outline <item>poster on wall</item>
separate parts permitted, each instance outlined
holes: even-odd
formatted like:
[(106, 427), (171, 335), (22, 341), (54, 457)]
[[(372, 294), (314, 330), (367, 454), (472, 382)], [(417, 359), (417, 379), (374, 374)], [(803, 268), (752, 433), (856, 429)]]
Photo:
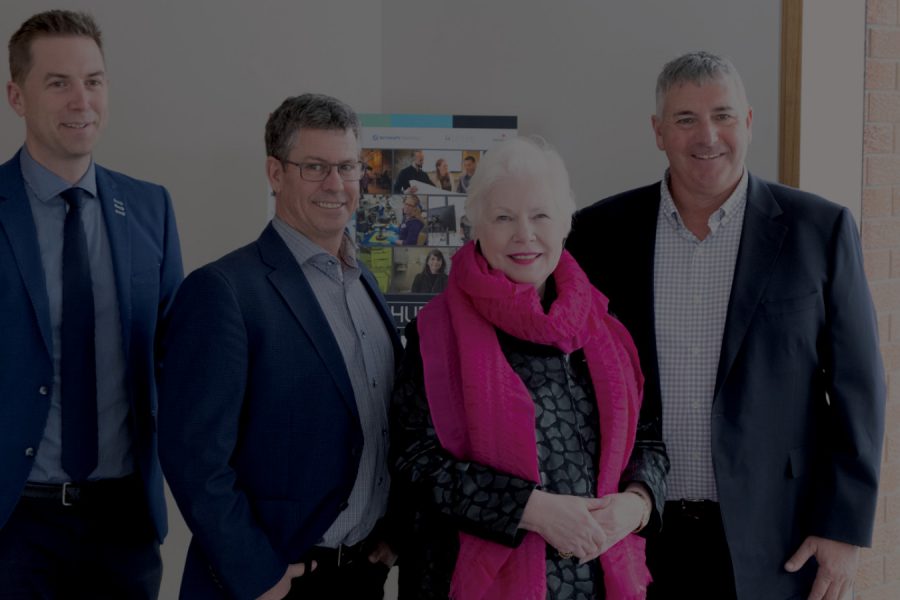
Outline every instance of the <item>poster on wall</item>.
[(418, 115), (396, 114), (361, 114), (362, 129), (361, 134), (362, 156), (366, 170), (360, 185), (360, 205), (349, 227), (358, 244), (358, 256), (373, 273), (392, 311), (398, 330), (402, 334), (405, 326), (431, 298), (445, 288), (456, 250), (471, 238), (471, 226), (465, 217), (464, 208), (468, 185), (482, 157), (493, 145), (517, 135), (517, 116)]

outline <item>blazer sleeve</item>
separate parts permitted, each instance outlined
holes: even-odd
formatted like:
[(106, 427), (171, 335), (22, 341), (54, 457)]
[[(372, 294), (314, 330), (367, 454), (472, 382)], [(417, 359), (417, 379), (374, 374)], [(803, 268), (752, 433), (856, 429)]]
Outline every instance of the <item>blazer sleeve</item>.
[(660, 414), (647, 414), (642, 410), (638, 424), (637, 437), (632, 453), (620, 480), (620, 490), (624, 490), (629, 483), (642, 483), (647, 489), (652, 497), (650, 518), (641, 533), (645, 535), (661, 531), (662, 525), (662, 516), (666, 499), (666, 477), (670, 468), (669, 458), (661, 434)]
[(855, 223), (848, 210), (843, 208), (835, 225), (829, 249), (831, 270), (825, 292), (826, 326), (822, 343), (822, 368), (829, 405), (823, 434), (830, 456), (821, 463), (827, 465), (827, 473), (817, 473), (821, 482), (816, 491), (813, 533), (822, 537), (864, 546), (871, 545), (883, 440), (886, 392), (884, 374), (878, 341), (876, 318), (863, 267), (861, 247)]
[(396, 477), (412, 490), (416, 498), (423, 499), (459, 530), (509, 546), (517, 546), (527, 533), (519, 527), (525, 506), (536, 484), (498, 471), (482, 464), (456, 459), (441, 446), (434, 428), (424, 388), (424, 376), (415, 322), (411, 322), (405, 329), (407, 340), (406, 353), (395, 384), (391, 410), (392, 460)]
[[(172, 304), (178, 287), (183, 279), (183, 266), (179, 239), (172, 202), (169, 193), (163, 188), (165, 212), (163, 239), (164, 252), (160, 272), (160, 291), (158, 317), (158, 322), (162, 325), (157, 331), (163, 331)], [(161, 342), (157, 338), (157, 345)]]
[(193, 273), (184, 281), (172, 307), (169, 326), (164, 339), (159, 402), (159, 435), (160, 457), (164, 472), (178, 506), (218, 578), (235, 598), (255, 598), (273, 586), (284, 574), (288, 564), (280, 559), (264, 532), (258, 525), (246, 494), (240, 489), (235, 472), (230, 463), (237, 444), (248, 369), (248, 339), (241, 308), (234, 290), (223, 273), (214, 266), (207, 266)]

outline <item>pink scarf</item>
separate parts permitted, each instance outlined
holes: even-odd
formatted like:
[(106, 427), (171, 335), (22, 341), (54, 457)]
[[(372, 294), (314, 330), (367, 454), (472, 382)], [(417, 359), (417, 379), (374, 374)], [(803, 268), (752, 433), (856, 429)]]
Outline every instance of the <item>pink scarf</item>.
[[(422, 309), (418, 315), (426, 394), (435, 428), (442, 446), (459, 459), (471, 460), (530, 481), (540, 481), (535, 435), (534, 405), (531, 396), (501, 351), (494, 327), (517, 338), (558, 348), (567, 354), (583, 347), (596, 396), (600, 427), (600, 462), (597, 497), (616, 492), (634, 444), (643, 383), (637, 353), (629, 334), (619, 322), (607, 314), (607, 299), (593, 287), (571, 256), (565, 250), (553, 275), (558, 296), (546, 315), (534, 285), (513, 283), (501, 271), (493, 270), (471, 241), (454, 254), (447, 290)], [(519, 547), (514, 549), (461, 532), (459, 553), (451, 584), (451, 597), (457, 600), (499, 599), (546, 600), (545, 540), (530, 531)], [(600, 556), (608, 600), (644, 599), (650, 576), (645, 566), (644, 539), (631, 534)]]

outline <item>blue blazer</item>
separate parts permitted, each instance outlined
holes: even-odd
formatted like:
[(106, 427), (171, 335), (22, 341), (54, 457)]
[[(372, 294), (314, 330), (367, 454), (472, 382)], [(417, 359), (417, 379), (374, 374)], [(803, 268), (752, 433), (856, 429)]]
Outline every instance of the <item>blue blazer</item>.
[[(863, 546), (871, 545), (884, 426), (885, 386), (874, 311), (865, 276), (857, 230), (849, 210), (813, 195), (750, 176), (743, 229), (725, 325), (711, 416), (713, 461), (723, 520), (739, 598), (785, 598), (808, 594), (815, 571), (814, 560), (797, 574), (784, 572), (783, 565), (809, 534)], [(595, 284), (610, 300), (610, 308), (630, 330), (638, 347), (646, 380), (644, 410), (660, 412), (660, 394), (654, 326), (653, 264), (660, 183), (611, 197), (577, 213), (567, 246)]]
[[(133, 450), (138, 472), (143, 481), (152, 519), (160, 542), (167, 528), (161, 469), (157, 456), (156, 424), (155, 341), (157, 327), (166, 313), (183, 275), (178, 237), (170, 197), (163, 187), (134, 179), (96, 165), (96, 176), (99, 198), (110, 244), (121, 319), (123, 346), (128, 371), (126, 380), (132, 419)], [(20, 167), (18, 154), (0, 168), (0, 346), (0, 528), (7, 521), (21, 495), (42, 437), (50, 405), (49, 389), (53, 380), (51, 320), (46, 285), (35, 226)]]
[[(164, 363), (161, 371), (160, 418), (161, 461), (172, 492), (193, 534), (182, 581), (181, 596), (192, 600), (210, 598), (255, 598), (279, 581), (289, 563), (296, 562), (316, 543), (345, 507), (354, 483), (363, 446), (363, 436), (351, 383), (339, 348), (310, 285), (288, 247), (270, 224), (257, 240), (192, 273), (183, 283), (173, 306), (170, 326), (164, 338)], [(393, 320), (371, 274), (363, 268), (363, 281), (393, 339), (395, 355), (401, 351)]]

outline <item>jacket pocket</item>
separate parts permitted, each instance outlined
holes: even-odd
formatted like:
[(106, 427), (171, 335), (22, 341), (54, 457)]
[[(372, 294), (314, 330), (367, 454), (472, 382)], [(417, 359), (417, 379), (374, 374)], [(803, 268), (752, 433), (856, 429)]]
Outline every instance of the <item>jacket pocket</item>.
[(783, 298), (764, 299), (760, 306), (762, 313), (770, 316), (790, 314), (807, 310), (814, 308), (818, 304), (819, 294), (818, 290), (801, 296), (781, 299)]
[(809, 449), (805, 447), (797, 447), (789, 451), (789, 456), (787, 473), (788, 477), (794, 479), (802, 477), (806, 472), (809, 461)]

